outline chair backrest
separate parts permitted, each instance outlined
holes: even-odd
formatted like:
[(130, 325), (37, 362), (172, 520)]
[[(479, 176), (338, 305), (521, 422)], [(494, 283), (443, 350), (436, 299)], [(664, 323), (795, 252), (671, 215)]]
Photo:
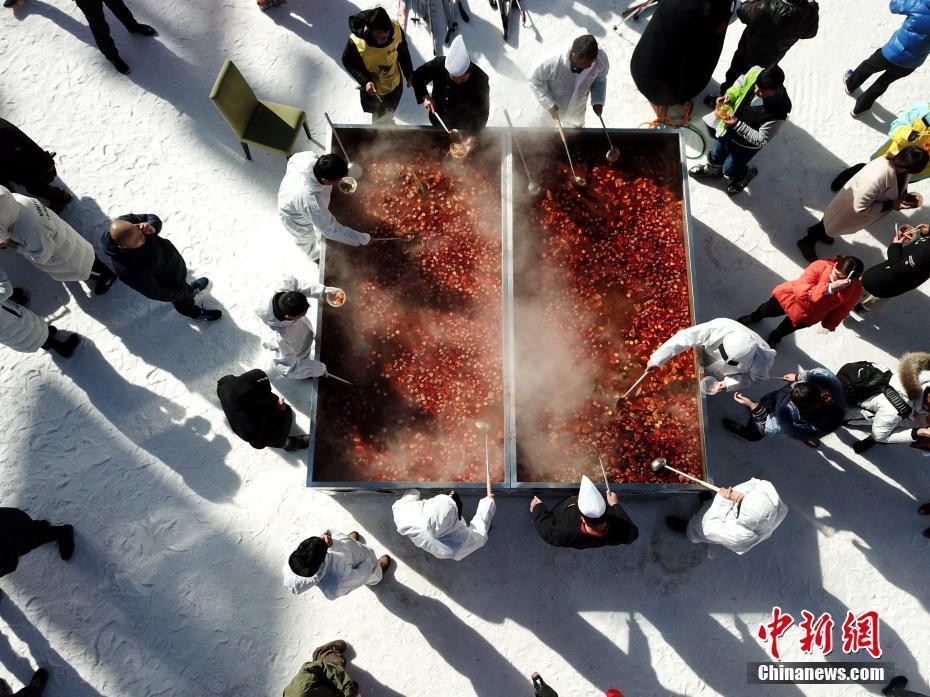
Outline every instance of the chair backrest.
[(237, 136), (241, 138), (249, 122), (258, 103), (256, 96), (235, 65), (231, 61), (226, 60), (219, 73), (210, 94), (210, 98)]

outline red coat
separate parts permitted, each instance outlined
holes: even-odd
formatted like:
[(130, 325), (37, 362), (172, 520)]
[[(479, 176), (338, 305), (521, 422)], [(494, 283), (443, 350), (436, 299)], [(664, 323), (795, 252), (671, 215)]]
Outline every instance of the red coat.
[(855, 279), (850, 285), (831, 294), (828, 293), (829, 277), (836, 263), (829, 260), (818, 260), (808, 266), (799, 279), (782, 283), (773, 290), (773, 294), (795, 326), (800, 324), (813, 325), (819, 322), (826, 328), (832, 331), (841, 323), (860, 299), (863, 289), (862, 283)]

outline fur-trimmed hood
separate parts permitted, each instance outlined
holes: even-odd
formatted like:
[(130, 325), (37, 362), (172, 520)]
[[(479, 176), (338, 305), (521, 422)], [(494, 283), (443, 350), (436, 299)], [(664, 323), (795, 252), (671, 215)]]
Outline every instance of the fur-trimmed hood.
[(906, 354), (902, 357), (898, 366), (898, 376), (909, 400), (920, 399), (924, 391), (930, 384), (930, 353), (924, 352), (912, 352)]

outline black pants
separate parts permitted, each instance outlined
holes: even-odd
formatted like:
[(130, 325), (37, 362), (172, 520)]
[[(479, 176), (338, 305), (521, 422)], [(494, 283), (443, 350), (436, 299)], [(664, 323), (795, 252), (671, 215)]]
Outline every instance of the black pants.
[(833, 238), (826, 234), (823, 219), (808, 228), (807, 233), (803, 239), (811, 243), (822, 242), (828, 244), (833, 244)]
[(755, 421), (751, 413), (746, 424), (738, 429), (734, 428), (734, 433), (739, 436), (749, 441), (758, 441), (764, 439), (764, 433), (755, 425)]
[(185, 316), (192, 318), (198, 318), (202, 313), (202, 308), (197, 305), (195, 301), (195, 295), (193, 287), (187, 283), (187, 296), (179, 300), (172, 302), (176, 311)]
[(857, 100), (854, 109), (857, 114), (869, 110), (877, 98), (883, 94), (891, 83), (912, 73), (914, 69), (904, 68), (895, 65), (887, 60), (883, 55), (881, 49), (878, 49), (855, 69), (846, 83), (846, 87), (851, 91), (859, 88), (869, 77), (878, 72), (882, 73), (868, 89), (864, 91)]
[(392, 91), (386, 95), (381, 96), (380, 102), (377, 97), (370, 95), (362, 89), (360, 97), (361, 105), (364, 112), (372, 114), (372, 122), (375, 123), (392, 119), (401, 99), (403, 92), (403, 79), (400, 84)]
[(108, 60), (118, 56), (118, 52), (115, 44), (112, 39), (103, 9), (104, 4), (108, 7), (115, 17), (129, 30), (135, 29), (139, 24), (125, 4), (123, 0), (75, 0), (78, 7), (84, 13), (98, 48)]
[[(786, 313), (776, 298), (773, 296), (759, 306), (756, 310), (751, 313), (752, 322), (757, 322), (764, 318), (784, 316)], [(787, 316), (769, 335), (768, 340), (770, 347), (774, 348), (783, 338), (800, 329), (810, 326), (802, 323), (796, 326), (792, 322)]]

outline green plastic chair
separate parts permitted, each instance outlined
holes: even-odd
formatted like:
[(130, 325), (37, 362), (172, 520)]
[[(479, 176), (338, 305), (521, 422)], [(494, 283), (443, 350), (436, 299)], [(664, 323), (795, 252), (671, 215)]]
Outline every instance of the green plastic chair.
[(252, 160), (248, 144), (252, 144), (289, 157), (292, 153), (301, 125), (309, 140), (311, 138), (304, 110), (277, 103), (259, 100), (234, 64), (228, 59), (221, 68), (210, 94), (210, 99), (225, 119), (239, 140), (247, 159)]

